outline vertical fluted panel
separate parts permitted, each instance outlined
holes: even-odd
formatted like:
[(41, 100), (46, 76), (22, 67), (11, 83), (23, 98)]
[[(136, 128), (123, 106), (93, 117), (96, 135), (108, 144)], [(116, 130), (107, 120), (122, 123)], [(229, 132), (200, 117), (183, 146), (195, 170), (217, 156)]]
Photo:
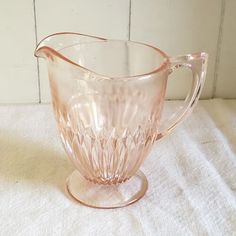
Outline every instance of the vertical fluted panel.
[[(144, 108), (138, 102), (137, 97), (131, 97), (124, 102), (119, 100), (115, 103), (111, 95), (108, 96), (104, 95), (101, 97), (93, 95), (85, 97), (85, 96), (73, 98), (73, 101), (65, 107), (54, 104), (54, 108), (63, 144), (67, 153), (77, 168), (85, 178), (93, 182), (103, 184), (114, 184), (123, 182), (130, 178), (138, 169), (147, 155), (151, 145), (154, 141), (157, 127), (157, 121), (153, 120), (157, 118), (158, 114), (148, 117), (142, 117), (140, 113)], [(62, 110), (67, 108), (66, 112)]]

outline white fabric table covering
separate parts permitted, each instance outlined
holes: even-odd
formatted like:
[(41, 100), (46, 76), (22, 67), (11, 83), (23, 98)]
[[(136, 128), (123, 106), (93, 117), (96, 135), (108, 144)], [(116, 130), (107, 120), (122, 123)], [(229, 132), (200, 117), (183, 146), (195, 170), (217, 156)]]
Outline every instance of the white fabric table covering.
[[(73, 201), (67, 197), (64, 190), (66, 178), (74, 169), (68, 160), (59, 139), (51, 107), (47, 105), (10, 105), (0, 106), (0, 234), (5, 236), (26, 235), (32, 236), (37, 235), (94, 235), (136, 235), (210, 235), (219, 236), (236, 235), (236, 100), (225, 100), (215, 99), (206, 101), (200, 101), (193, 114), (170, 135), (157, 143), (141, 168), (149, 180), (149, 188), (145, 196), (138, 202), (125, 208), (109, 210), (104, 210), (89, 208)], [(181, 102), (168, 102), (168, 112), (172, 111)]]

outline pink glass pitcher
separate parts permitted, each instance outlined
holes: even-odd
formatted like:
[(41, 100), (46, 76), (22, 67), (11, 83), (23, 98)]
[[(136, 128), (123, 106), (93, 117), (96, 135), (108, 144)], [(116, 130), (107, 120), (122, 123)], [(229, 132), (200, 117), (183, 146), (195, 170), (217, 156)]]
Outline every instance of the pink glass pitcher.
[[(67, 191), (78, 201), (88, 206), (99, 208), (111, 208), (122, 207), (137, 201), (145, 194), (148, 184), (146, 177), (139, 169), (155, 141), (170, 133), (192, 110), (198, 100), (202, 90), (206, 73), (208, 55), (204, 53), (198, 53), (177, 57), (169, 57), (159, 49), (145, 44), (129, 41), (111, 40), (75, 33), (58, 33), (49, 36), (42, 40), (37, 47), (35, 55), (46, 59), (48, 68), (53, 108), (61, 139), (66, 152), (76, 169), (67, 179)], [(192, 86), (184, 102), (177, 112), (162, 124), (160, 120), (162, 112), (168, 77), (169, 74), (179, 67), (188, 67), (192, 72)]]

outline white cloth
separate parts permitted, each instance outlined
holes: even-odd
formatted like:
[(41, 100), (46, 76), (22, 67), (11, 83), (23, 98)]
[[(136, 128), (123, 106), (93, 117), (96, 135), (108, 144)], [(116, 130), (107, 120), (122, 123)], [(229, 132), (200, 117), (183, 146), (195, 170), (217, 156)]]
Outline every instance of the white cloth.
[[(73, 167), (67, 159), (59, 139), (52, 111), (50, 105), (40, 105), (0, 106), (0, 235), (27, 235), (31, 236), (42, 235), (85, 235), (118, 235), (182, 235), (206, 235), (219, 236), (236, 235), (236, 100), (225, 100), (215, 99), (206, 101), (200, 101), (193, 114), (170, 135), (157, 143), (141, 168), (149, 180), (149, 188), (145, 196), (136, 203), (124, 208), (109, 210), (104, 210), (89, 208), (74, 202), (66, 196), (64, 189), (66, 177), (72, 172)], [(172, 111), (181, 102), (168, 102), (168, 110)]]

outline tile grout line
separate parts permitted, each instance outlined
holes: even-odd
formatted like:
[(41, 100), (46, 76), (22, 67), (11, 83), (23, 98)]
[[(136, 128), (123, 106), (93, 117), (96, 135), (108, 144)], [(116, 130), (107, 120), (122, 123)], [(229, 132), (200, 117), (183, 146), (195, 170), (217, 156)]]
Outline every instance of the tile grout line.
[(129, 0), (129, 16), (128, 29), (128, 40), (130, 40), (131, 32), (131, 1), (133, 0)]
[[(33, 6), (34, 18), (34, 22), (35, 38), (35, 46), (36, 48), (38, 43), (37, 26), (37, 22), (36, 11), (36, 7), (35, 0), (33, 0)], [(38, 83), (38, 90), (39, 104), (41, 104), (41, 91), (40, 76), (39, 64), (39, 60), (37, 57), (37, 67)]]
[(215, 65), (214, 77), (213, 84), (212, 94), (211, 98), (215, 98), (217, 85), (218, 77), (218, 72), (220, 61), (220, 57), (222, 44), (223, 32), (223, 27), (225, 15), (226, 1), (227, 0), (221, 0), (221, 8), (220, 21), (219, 32), (217, 42), (217, 47)]

